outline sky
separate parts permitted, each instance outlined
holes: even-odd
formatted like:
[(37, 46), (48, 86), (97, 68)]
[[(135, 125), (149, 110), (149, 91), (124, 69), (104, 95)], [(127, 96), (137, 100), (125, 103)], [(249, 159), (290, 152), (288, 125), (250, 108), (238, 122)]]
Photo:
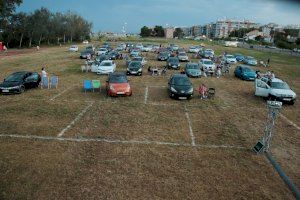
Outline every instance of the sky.
[(165, 26), (185, 26), (189, 27), (195, 25), (199, 25), (215, 21), (218, 19), (233, 19), (240, 20), (247, 19), (258, 23), (265, 24), (271, 22), (277, 23), (282, 25), (293, 24), (300, 24), (300, 0), (209, 0), (23, 0), (23, 3), (15, 11), (31, 12), (42, 7), (46, 7), (53, 12), (65, 12), (69, 10), (78, 13), (87, 20), (93, 23), (93, 32), (102, 31), (121, 32), (123, 26), (126, 22), (126, 32), (131, 33), (139, 33), (141, 27), (145, 25), (148, 26), (160, 25)]

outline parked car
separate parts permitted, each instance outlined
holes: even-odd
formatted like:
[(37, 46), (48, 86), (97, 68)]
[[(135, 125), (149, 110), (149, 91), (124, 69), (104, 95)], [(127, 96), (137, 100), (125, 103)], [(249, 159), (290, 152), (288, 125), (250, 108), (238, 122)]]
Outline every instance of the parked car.
[(254, 58), (250, 56), (246, 56), (243, 61), (244, 63), (245, 64), (255, 66), (257, 65), (257, 60)]
[(254, 70), (247, 66), (243, 65), (238, 65), (240, 66), (237, 66), (234, 72), (235, 76), (243, 80), (250, 80), (254, 81), (256, 77), (256, 74)]
[(101, 62), (98, 68), (97, 73), (98, 74), (106, 74), (113, 73), (116, 69), (116, 65), (114, 61), (110, 60), (105, 60)]
[(142, 74), (142, 67), (143, 67), (140, 61), (131, 61), (128, 66), (127, 69), (127, 75), (137, 75), (141, 76)]
[(143, 46), (141, 50), (144, 52), (150, 52), (152, 49), (152, 45), (146, 45), (144, 46)]
[(136, 57), (140, 56), (140, 52), (137, 50), (132, 50), (130, 53), (131, 58), (132, 57)]
[(244, 60), (244, 56), (241, 54), (236, 54), (234, 55), (237, 61), (240, 62)]
[(222, 59), (223, 61), (224, 62), (228, 64), (233, 64), (237, 63), (237, 61), (235, 57), (235, 56), (228, 54), (226, 55), (224, 55)]
[(95, 58), (96, 61), (101, 63), (101, 62), (105, 60), (109, 60), (109, 59), (108, 55), (102, 54), (98, 56)]
[(145, 58), (143, 57), (137, 56), (139, 57), (133, 57), (131, 61), (139, 61), (140, 62), (142, 66), (146, 65), (147, 62)]
[(166, 61), (170, 56), (168, 52), (160, 52), (157, 58), (159, 61)]
[(89, 41), (88, 40), (84, 40), (83, 43), (84, 44), (89, 44)]
[(79, 49), (77, 45), (71, 45), (69, 49), (70, 52), (78, 52)]
[(177, 50), (178, 54), (185, 53), (186, 53), (185, 50), (186, 49), (181, 48)]
[(180, 67), (179, 59), (176, 57), (169, 57), (167, 61), (167, 67), (170, 68), (175, 69), (179, 69)]
[(300, 53), (300, 49), (294, 48), (293, 51), (294, 52)]
[(108, 54), (106, 53), (108, 53), (108, 49), (104, 48), (98, 48), (96, 51), (96, 55)]
[(208, 59), (201, 59), (199, 62), (200, 69), (206, 72), (210, 73), (214, 73), (216, 69), (216, 65), (215, 64), (212, 60)]
[(187, 63), (185, 67), (185, 72), (188, 77), (201, 77), (201, 71), (200, 67), (198, 63), (194, 63), (190, 62), (191, 63)]
[(94, 52), (91, 50), (85, 50), (81, 52), (80, 57), (81, 59), (85, 59), (89, 56), (87, 55), (92, 55), (90, 56), (94, 55)]
[(276, 100), (284, 102), (286, 102), (292, 105), (295, 103), (296, 99), (296, 93), (292, 90), (290, 88), (288, 84), (280, 79), (276, 78), (271, 79), (271, 80), (265, 77), (260, 78), (262, 79), (256, 79), (255, 82), (255, 95), (258, 96), (264, 97), (272, 100)]
[(188, 77), (184, 74), (173, 74), (168, 83), (168, 91), (169, 95), (171, 98), (186, 99), (190, 99), (193, 95), (194, 91), (193, 86)]
[(132, 94), (132, 90), (128, 80), (126, 74), (118, 72), (115, 72), (108, 75), (108, 79), (106, 82), (106, 87), (107, 95), (110, 96), (131, 96)]
[(188, 55), (185, 53), (179, 53), (178, 56), (179, 61), (181, 61), (188, 62), (189, 60)]
[(173, 51), (177, 51), (179, 48), (179, 46), (175, 44), (171, 46), (171, 50)]
[(20, 71), (21, 72), (16, 72), (10, 75), (4, 79), (4, 80), (0, 85), (0, 93), (3, 94), (21, 93), (25, 91), (26, 89), (38, 87), (40, 83), (41, 79), (40, 75), (36, 72)]
[(100, 67), (101, 62), (97, 61), (94, 61), (91, 65), (91, 72), (97, 73), (98, 69), (99, 65)]
[(120, 55), (119, 54), (117, 51), (112, 51), (107, 54), (107, 55), (110, 60), (114, 60), (118, 59)]
[(135, 45), (135, 49), (136, 47), (137, 49), (142, 50), (143, 46), (141, 43), (139, 43)]
[(195, 46), (191, 46), (191, 48), (190, 46), (188, 52), (191, 53), (198, 53), (200, 50), (201, 49)]
[(86, 50), (94, 51), (93, 52), (95, 51), (95, 47), (92, 45), (88, 46), (87, 45)]
[(207, 59), (212, 58), (214, 57), (214, 55), (213, 51), (207, 50), (202, 50), (201, 52), (200, 50), (198, 54), (203, 58), (209, 58)]

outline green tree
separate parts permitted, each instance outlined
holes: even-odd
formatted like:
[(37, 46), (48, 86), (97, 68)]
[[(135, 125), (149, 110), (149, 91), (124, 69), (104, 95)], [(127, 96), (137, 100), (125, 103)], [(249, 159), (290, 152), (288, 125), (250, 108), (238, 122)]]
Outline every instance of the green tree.
[(150, 30), (147, 26), (143, 26), (141, 29), (141, 31), (140, 36), (143, 37), (149, 37), (151, 33), (151, 28)]
[(184, 35), (183, 30), (180, 28), (175, 28), (174, 35), (174, 37), (182, 38)]
[(164, 30), (162, 26), (155, 26), (154, 30), (156, 34), (157, 37), (164, 37)]

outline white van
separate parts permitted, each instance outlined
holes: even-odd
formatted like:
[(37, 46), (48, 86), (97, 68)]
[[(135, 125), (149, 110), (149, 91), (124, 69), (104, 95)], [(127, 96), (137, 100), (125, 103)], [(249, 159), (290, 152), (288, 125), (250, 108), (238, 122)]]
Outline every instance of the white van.
[(293, 105), (295, 103), (296, 99), (296, 93), (290, 89), (289, 85), (285, 82), (280, 79), (276, 78), (271, 79), (271, 80), (265, 77), (263, 77), (263, 78), (255, 80), (255, 95), (267, 98), (284, 102), (288, 102), (288, 103)]

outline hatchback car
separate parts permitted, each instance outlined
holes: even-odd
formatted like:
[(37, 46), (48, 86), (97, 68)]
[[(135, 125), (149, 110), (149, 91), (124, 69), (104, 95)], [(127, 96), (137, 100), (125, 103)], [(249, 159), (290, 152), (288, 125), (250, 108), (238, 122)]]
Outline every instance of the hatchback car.
[(97, 72), (97, 74), (106, 74), (113, 73), (116, 69), (116, 65), (114, 61), (110, 60), (105, 60), (103, 61), (102, 61), (98, 67)]
[(184, 61), (185, 62), (189, 61), (188, 55), (185, 53), (179, 53), (178, 56), (179, 61)]
[(187, 63), (185, 67), (185, 72), (188, 77), (201, 77), (201, 71), (200, 67), (198, 63)]
[(108, 49), (104, 48), (98, 48), (96, 51), (97, 56), (98, 55), (107, 54), (108, 53)]
[(251, 68), (247, 66), (240, 65), (238, 66), (237, 66), (234, 72), (235, 76), (243, 80), (250, 80), (254, 81), (256, 77), (256, 73)]
[(199, 61), (199, 65), (201, 69), (202, 70), (209, 73), (214, 73), (215, 69), (216, 69), (216, 65), (215, 64), (212, 60), (208, 59), (202, 59)]
[(170, 79), (168, 83), (168, 92), (170, 97), (172, 98), (185, 99), (189, 99), (193, 96), (193, 92), (194, 92), (193, 86), (188, 77), (184, 74), (174, 74)]
[(6, 78), (4, 80), (0, 85), (0, 93), (4, 94), (21, 93), (25, 91), (25, 89), (34, 88), (39, 86), (41, 79), (40, 75), (38, 73), (34, 72), (20, 71), (22, 72), (16, 72), (10, 75)]
[(69, 49), (70, 52), (78, 52), (79, 49), (77, 45), (71, 45)]
[(227, 54), (228, 55), (224, 55), (222, 59), (225, 63), (230, 64), (235, 64), (237, 61), (235, 57), (235, 56)]
[(131, 61), (128, 66), (127, 71), (127, 75), (137, 75), (141, 76), (142, 74), (142, 65), (140, 61)]
[(132, 90), (128, 80), (126, 74), (118, 72), (117, 74), (117, 72), (109, 74), (108, 79), (106, 82), (106, 87), (107, 95), (110, 96), (131, 96), (132, 94)]
[(250, 56), (246, 56), (248, 57), (245, 57), (243, 61), (244, 63), (245, 64), (255, 66), (257, 65), (257, 60), (254, 58)]
[(234, 55), (237, 61), (240, 62), (244, 60), (244, 56), (241, 54), (236, 54)]
[(157, 58), (159, 61), (166, 61), (170, 56), (171, 55), (167, 52), (160, 52)]
[(170, 70), (170, 68), (175, 69), (179, 69), (180, 67), (179, 59), (176, 57), (171, 57), (169, 58), (168, 58), (167, 62), (167, 66)]

